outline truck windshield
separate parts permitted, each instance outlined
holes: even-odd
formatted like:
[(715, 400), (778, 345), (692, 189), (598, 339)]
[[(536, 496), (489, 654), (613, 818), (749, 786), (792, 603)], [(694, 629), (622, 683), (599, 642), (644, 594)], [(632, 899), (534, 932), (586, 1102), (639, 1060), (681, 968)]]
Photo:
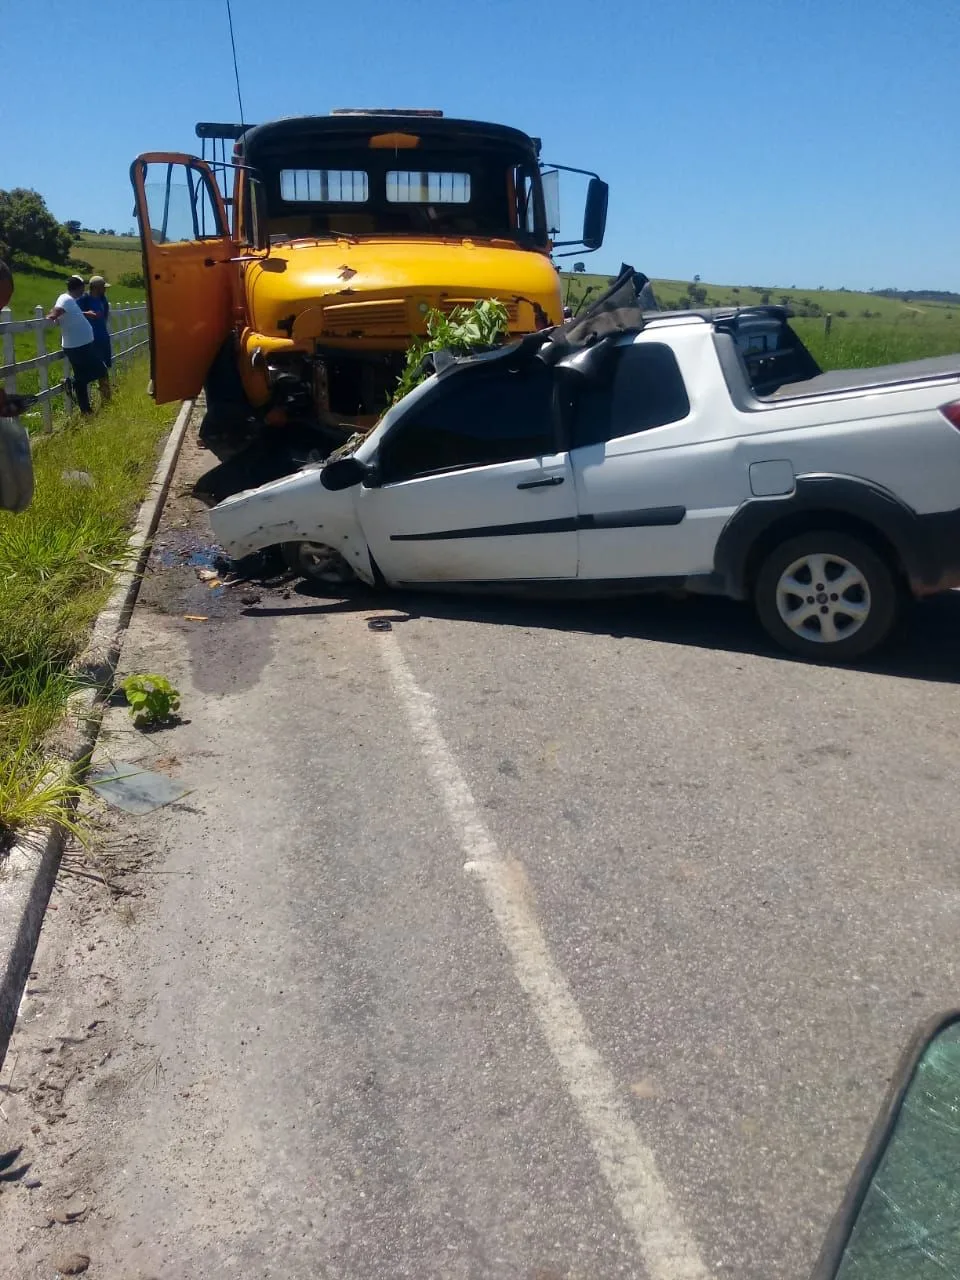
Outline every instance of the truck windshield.
[(547, 234), (539, 169), (533, 157), (487, 150), (473, 155), (448, 150), (404, 152), (336, 148), (330, 155), (304, 157), (302, 153), (280, 162), (272, 173), (265, 173), (268, 231), (272, 243), (340, 233), (351, 236), (375, 235), (472, 237), (508, 239), (533, 247), (546, 248)]

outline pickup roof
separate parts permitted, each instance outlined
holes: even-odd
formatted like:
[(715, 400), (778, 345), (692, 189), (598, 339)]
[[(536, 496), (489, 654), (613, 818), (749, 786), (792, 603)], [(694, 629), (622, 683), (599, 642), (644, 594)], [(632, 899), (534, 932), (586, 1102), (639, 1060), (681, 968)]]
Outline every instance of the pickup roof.
[(238, 557), (274, 543), (290, 545), (293, 563), (321, 578), (349, 571), (368, 583), (600, 595), (671, 588), (751, 600), (771, 637), (793, 652), (836, 660), (858, 657), (881, 642), (894, 626), (902, 601), (960, 585), (960, 355), (876, 369), (822, 373), (779, 307), (635, 315), (631, 328), (564, 342), (570, 325), (488, 356), (451, 362), (391, 410), (351, 455), (229, 499), (210, 513), (215, 533), (227, 550)]

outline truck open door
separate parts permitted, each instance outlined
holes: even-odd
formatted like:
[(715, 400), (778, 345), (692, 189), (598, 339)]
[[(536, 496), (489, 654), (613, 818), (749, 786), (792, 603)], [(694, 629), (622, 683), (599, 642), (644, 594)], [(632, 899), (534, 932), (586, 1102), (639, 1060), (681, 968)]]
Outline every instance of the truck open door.
[(149, 313), (152, 395), (158, 403), (195, 397), (202, 389), (207, 372), (233, 325), (233, 282), (236, 270), (226, 264), (238, 254), (229, 230), (224, 205), (211, 168), (201, 159), (178, 153), (144, 153), (130, 167), (141, 239)]

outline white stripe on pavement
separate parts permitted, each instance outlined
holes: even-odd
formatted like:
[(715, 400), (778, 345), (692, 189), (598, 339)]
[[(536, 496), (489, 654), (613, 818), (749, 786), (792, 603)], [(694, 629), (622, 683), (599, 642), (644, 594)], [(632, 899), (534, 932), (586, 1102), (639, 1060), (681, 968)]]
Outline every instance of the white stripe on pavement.
[(377, 637), (384, 663), (467, 859), (466, 870), (477, 878), (563, 1081), (587, 1133), (602, 1174), (612, 1192), (618, 1210), (636, 1240), (651, 1280), (704, 1280), (708, 1274), (695, 1243), (683, 1223), (656, 1164), (653, 1152), (641, 1139), (611, 1073), (590, 1040), (589, 1034), (569, 987), (552, 956), (535, 914), (528, 881), (520, 863), (504, 860), (480, 816), (468, 786), (438, 726), (430, 696), (417, 685), (405, 661), (394, 632)]

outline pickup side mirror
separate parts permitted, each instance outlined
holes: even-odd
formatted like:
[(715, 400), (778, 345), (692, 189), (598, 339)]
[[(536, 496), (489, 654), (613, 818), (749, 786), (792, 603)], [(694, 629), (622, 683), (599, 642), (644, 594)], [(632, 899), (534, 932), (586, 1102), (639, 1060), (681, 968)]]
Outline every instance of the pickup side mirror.
[(354, 457), (348, 456), (330, 462), (322, 468), (320, 475), (321, 483), (327, 490), (338, 491), (354, 487), (370, 477), (373, 469)]
[(942, 1015), (919, 1030), (899, 1065), (889, 1094), (824, 1244), (811, 1280), (854, 1280), (859, 1277), (893, 1280), (931, 1275), (952, 1276), (960, 1275), (960, 1201), (956, 1173), (960, 1163), (960, 1011)]
[(588, 184), (583, 225), (582, 241), (587, 250), (595, 250), (600, 248), (603, 242), (607, 217), (609, 188), (608, 184), (599, 178), (593, 177)]

